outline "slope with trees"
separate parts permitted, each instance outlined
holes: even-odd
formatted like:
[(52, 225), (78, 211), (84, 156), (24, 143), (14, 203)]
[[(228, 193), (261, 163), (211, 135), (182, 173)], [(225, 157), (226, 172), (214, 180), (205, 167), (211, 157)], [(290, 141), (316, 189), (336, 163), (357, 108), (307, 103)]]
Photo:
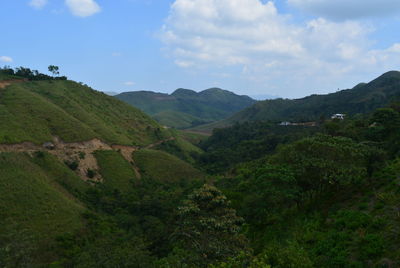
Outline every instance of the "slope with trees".
[(318, 121), (325, 119), (329, 119), (332, 115), (337, 113), (351, 115), (368, 113), (373, 111), (378, 108), (385, 106), (392, 102), (400, 99), (400, 72), (396, 71), (391, 71), (382, 75), (369, 83), (361, 83), (351, 89), (342, 90), (337, 92), (325, 95), (313, 95), (299, 99), (278, 99), (261, 101), (239, 112), (227, 119), (212, 124), (195, 127), (194, 130), (206, 132), (210, 132), (215, 128), (219, 128), (229, 126), (236, 122), (255, 121), (270, 121), (279, 122), (283, 121), (300, 122)]

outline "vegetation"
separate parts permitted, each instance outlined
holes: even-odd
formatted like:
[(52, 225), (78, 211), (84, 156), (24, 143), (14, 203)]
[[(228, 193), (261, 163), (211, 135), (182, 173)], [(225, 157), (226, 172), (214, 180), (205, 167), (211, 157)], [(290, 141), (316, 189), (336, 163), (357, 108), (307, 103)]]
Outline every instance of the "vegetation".
[(121, 154), (116, 151), (96, 151), (95, 156), (97, 160), (100, 167), (99, 172), (105, 180), (103, 184), (104, 186), (113, 190), (117, 190), (125, 192), (133, 190), (133, 185), (138, 179), (131, 164), (126, 161)]
[(271, 121), (278, 122), (285, 121), (298, 122), (321, 121), (328, 119), (334, 114), (338, 113), (351, 115), (371, 113), (376, 109), (386, 106), (400, 99), (399, 85), (400, 81), (400, 72), (394, 71), (386, 73), (367, 84), (362, 83), (351, 89), (343, 90), (333, 93), (325, 95), (313, 95), (300, 99), (278, 99), (261, 101), (239, 112), (227, 119), (208, 125), (201, 126), (193, 128), (195, 130), (209, 133), (215, 128), (219, 128), (232, 125), (236, 122), (257, 121)]
[(15, 83), (1, 90), (0, 121), (0, 143), (16, 143), (30, 141), (39, 144), (52, 140), (55, 135), (67, 142), (80, 141), (85, 141), (95, 138), (111, 143), (133, 145), (146, 145), (162, 139), (170, 135), (167, 130), (162, 129), (157, 123), (138, 110), (102, 93), (93, 90), (87, 87), (71, 81), (35, 81), (24, 83)]
[[(27, 262), (25, 267), (29, 267), (31, 262), (48, 264), (56, 255), (52, 249), (55, 245), (55, 237), (62, 234), (76, 231), (82, 227), (84, 223), (79, 215), (86, 210), (83, 205), (69, 194), (83, 188), (81, 180), (72, 172), (52, 157), (46, 156), (34, 159), (25, 154), (7, 153), (1, 153), (0, 158), (0, 220), (2, 228), (0, 230), (0, 255), (5, 254), (6, 260), (2, 267), (15, 267), (12, 263)], [(25, 251), (27, 256), (20, 255)], [(30, 259), (28, 261), (20, 258)]]
[(182, 129), (192, 127), (214, 121), (223, 119), (256, 102), (247, 96), (240, 96), (228, 91), (216, 88), (211, 88), (198, 93), (194, 91), (186, 89), (178, 89), (170, 95), (161, 93), (157, 93), (145, 91), (131, 92), (126, 92), (115, 96), (115, 97), (140, 109), (152, 116), (160, 123), (167, 126)]
[(0, 68), (0, 81), (2, 80), (15, 79), (24, 79), (32, 81), (53, 80), (67, 80), (67, 77), (63, 76), (59, 77), (55, 75), (59, 75), (59, 67), (52, 65), (50, 65), (48, 69), (53, 75), (53, 77), (41, 73), (37, 70), (31, 70), (30, 68), (20, 67), (13, 69), (7, 66)]
[[(294, 267), (400, 267), (400, 219), (399, 214), (400, 190), (400, 104), (393, 102), (363, 114), (346, 116), (345, 120), (320, 120), (316, 126), (278, 126), (276, 122), (264, 121), (238, 123), (226, 129), (215, 130), (212, 136), (206, 139), (190, 134), (163, 129), (155, 122), (136, 109), (72, 81), (58, 81), (48, 80), (13, 84), (1, 89), (0, 112), (0, 144), (27, 141), (42, 143), (56, 135), (67, 141), (82, 141), (96, 137), (110, 143), (134, 145), (132, 159), (122, 150), (103, 149), (94, 152), (94, 156), (78, 147), (71, 162), (54, 150), (0, 153), (0, 267), (251, 267), (279, 268)], [(99, 181), (83, 180), (78, 176), (83, 166), (83, 175), (100, 177)], [(89, 159), (99, 166), (88, 168), (84, 165)], [(181, 90), (181, 95), (192, 94)], [(194, 147), (199, 141), (201, 149)]]
[(136, 164), (139, 168), (141, 173), (145, 176), (165, 182), (177, 183), (178, 182), (182, 183), (186, 183), (192, 179), (197, 179), (204, 178), (204, 174), (198, 170), (194, 168), (189, 164), (181, 160), (174, 156), (164, 152), (155, 150), (141, 150), (134, 153), (134, 159)]

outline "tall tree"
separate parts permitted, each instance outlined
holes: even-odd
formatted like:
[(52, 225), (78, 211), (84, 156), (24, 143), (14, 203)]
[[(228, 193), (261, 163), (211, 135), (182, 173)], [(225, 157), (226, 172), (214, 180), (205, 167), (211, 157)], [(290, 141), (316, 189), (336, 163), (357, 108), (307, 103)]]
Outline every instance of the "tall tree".
[(54, 65), (52, 65), (48, 66), (49, 73), (50, 71), (53, 75), (54, 76), (59, 75), (59, 67)]
[(230, 207), (230, 203), (227, 199), (216, 187), (206, 184), (192, 193), (179, 209), (179, 225), (174, 234), (180, 248), (185, 249), (188, 254), (191, 258), (188, 263), (197, 267), (203, 266), (236, 256), (242, 252), (247, 251), (247, 241), (244, 236), (240, 234), (240, 226), (243, 222), (242, 218), (236, 215), (236, 211)]

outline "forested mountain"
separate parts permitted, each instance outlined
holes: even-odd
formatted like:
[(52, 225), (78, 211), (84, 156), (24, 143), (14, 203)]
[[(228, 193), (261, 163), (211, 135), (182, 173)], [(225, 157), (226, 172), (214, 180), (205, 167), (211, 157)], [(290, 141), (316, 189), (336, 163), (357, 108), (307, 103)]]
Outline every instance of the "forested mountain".
[(249, 106), (256, 101), (247, 96), (240, 96), (228, 91), (217, 88), (211, 88), (198, 93), (192, 90), (186, 89), (178, 89), (171, 94), (158, 93), (147, 91), (127, 92), (116, 95), (115, 97), (140, 109), (154, 118), (159, 122), (164, 125), (177, 128), (188, 128), (197, 125), (211, 122), (223, 119)]
[(400, 99), (400, 72), (396, 71), (390, 71), (368, 83), (361, 83), (351, 89), (343, 90), (333, 93), (325, 95), (313, 95), (299, 99), (278, 99), (261, 101), (239, 112), (227, 119), (207, 125), (196, 128), (195, 129), (209, 132), (214, 128), (227, 126), (231, 125), (235, 122), (256, 121), (280, 121), (303, 122), (314, 121), (325, 118), (329, 118), (334, 114), (338, 113), (352, 115), (359, 113), (367, 113), (384, 106), (393, 101)]

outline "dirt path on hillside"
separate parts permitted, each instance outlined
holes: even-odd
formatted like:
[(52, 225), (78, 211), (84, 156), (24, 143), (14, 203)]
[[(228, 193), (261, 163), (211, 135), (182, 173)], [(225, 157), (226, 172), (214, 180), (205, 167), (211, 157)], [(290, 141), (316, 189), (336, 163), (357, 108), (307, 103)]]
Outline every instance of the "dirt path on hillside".
[[(132, 166), (138, 179), (142, 178), (139, 170), (133, 158), (133, 153), (141, 148), (137, 147), (124, 145), (110, 145), (98, 139), (93, 139), (88, 141), (67, 143), (54, 136), (52, 142), (47, 142), (40, 146), (30, 142), (26, 142), (17, 144), (0, 144), (0, 152), (16, 152), (20, 153), (24, 152), (31, 155), (38, 151), (45, 151), (55, 156), (63, 162), (67, 164), (71, 167), (75, 165), (77, 174), (85, 181), (98, 182), (104, 181), (99, 172), (99, 168), (96, 157), (94, 156), (94, 152), (100, 150), (115, 150), (121, 153), (121, 154)], [(149, 149), (168, 141), (175, 140), (174, 136), (146, 146), (143, 149)], [(94, 171), (94, 175), (91, 171)]]
[(150, 149), (162, 144), (163, 143), (174, 140), (176, 139), (174, 137), (170, 137), (170, 138), (165, 139), (155, 143), (148, 145), (145, 147), (143, 148), (146, 149)]

